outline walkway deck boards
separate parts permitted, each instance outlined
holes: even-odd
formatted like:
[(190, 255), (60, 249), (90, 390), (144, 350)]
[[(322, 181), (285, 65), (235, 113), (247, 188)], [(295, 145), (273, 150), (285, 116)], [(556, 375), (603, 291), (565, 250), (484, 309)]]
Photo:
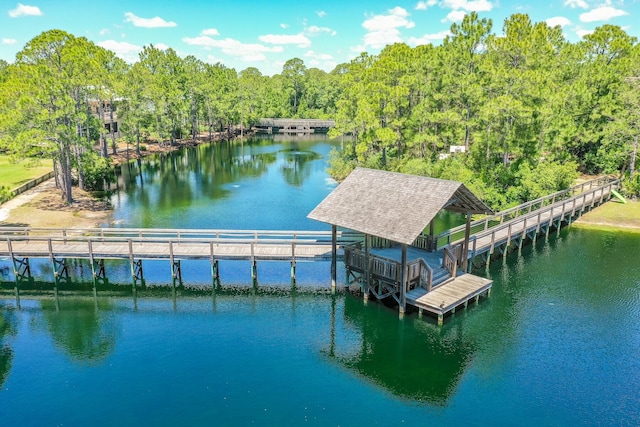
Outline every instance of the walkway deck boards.
[[(253, 258), (257, 260), (290, 260), (294, 258), (300, 261), (322, 259), (331, 259), (331, 243), (316, 243), (312, 244), (298, 243), (294, 245), (288, 242), (278, 243), (253, 243), (253, 249), (251, 243), (217, 243), (212, 245), (206, 242), (186, 242), (169, 244), (168, 242), (163, 243), (143, 241), (131, 243), (131, 253), (135, 259), (170, 259), (172, 249), (174, 259), (210, 259), (212, 255), (216, 259), (249, 259)], [(57, 240), (52, 242), (50, 252), (48, 241), (44, 240), (34, 240), (24, 241), (12, 240), (12, 252), (15, 257), (36, 257), (45, 258), (52, 254), (56, 257), (86, 259), (90, 258), (88, 241), (80, 242), (65, 242)], [(91, 240), (93, 258), (104, 259), (128, 259), (130, 255), (130, 249), (127, 242), (101, 242)], [(10, 256), (7, 240), (0, 240), (0, 256)]]
[(422, 309), (438, 315), (443, 315), (449, 312), (468, 301), (486, 292), (491, 288), (493, 281), (488, 279), (470, 274), (464, 274), (457, 277), (448, 283), (441, 285), (429, 292), (421, 288), (414, 289), (407, 294), (407, 303)]

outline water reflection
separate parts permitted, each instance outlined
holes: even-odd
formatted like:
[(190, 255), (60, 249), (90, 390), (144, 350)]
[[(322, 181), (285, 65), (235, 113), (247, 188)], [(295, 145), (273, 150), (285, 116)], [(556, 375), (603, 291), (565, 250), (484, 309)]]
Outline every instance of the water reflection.
[(299, 187), (308, 179), (311, 173), (310, 162), (322, 158), (319, 154), (312, 151), (302, 151), (296, 147), (293, 147), (280, 152), (283, 156), (284, 162), (280, 169), (287, 184)]
[(412, 318), (400, 320), (396, 312), (374, 304), (364, 305), (360, 299), (347, 296), (345, 300), (344, 314), (346, 322), (360, 333), (361, 339), (358, 348), (341, 349), (340, 344), (334, 343), (334, 334), (328, 355), (341, 365), (401, 398), (443, 406), (447, 404), (476, 350), (476, 346), (469, 340), (464, 338), (462, 328), (447, 328), (429, 327), (423, 320)]
[[(298, 221), (306, 225), (295, 228), (307, 229), (312, 222), (299, 213), (309, 211), (332, 190), (325, 183), (326, 160), (329, 150), (337, 144), (320, 135), (313, 139), (303, 140), (276, 135), (271, 137), (250, 138), (245, 140), (216, 142), (165, 154), (150, 156), (141, 161), (133, 161), (121, 166), (116, 174), (117, 185), (112, 186), (112, 200), (115, 224), (134, 227), (237, 228), (253, 229), (282, 228), (279, 223), (290, 225), (289, 217), (294, 211)], [(303, 202), (299, 200), (300, 189), (306, 194)], [(264, 213), (257, 217), (256, 212)]]
[(4, 306), (0, 312), (0, 389), (1, 389), (10, 372), (13, 360), (13, 351), (9, 345), (9, 340), (16, 335), (17, 328), (16, 323), (16, 318), (13, 310)]
[(108, 300), (96, 300), (70, 297), (65, 297), (60, 299), (58, 307), (55, 301), (44, 300), (40, 302), (46, 327), (57, 347), (62, 350), (76, 362), (92, 364), (103, 360), (114, 351), (117, 335), (117, 326), (113, 316), (109, 312), (114, 310), (112, 303)]

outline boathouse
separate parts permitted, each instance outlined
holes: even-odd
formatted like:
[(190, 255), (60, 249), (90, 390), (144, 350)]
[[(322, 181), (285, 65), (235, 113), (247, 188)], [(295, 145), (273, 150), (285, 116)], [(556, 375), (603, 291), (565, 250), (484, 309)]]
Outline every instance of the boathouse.
[[(466, 273), (469, 254), (470, 219), (472, 214), (490, 214), (492, 210), (462, 184), (458, 182), (364, 168), (357, 168), (309, 214), (309, 218), (331, 224), (333, 232), (339, 227), (365, 234), (364, 247), (344, 246), (344, 260), (347, 271), (347, 286), (357, 280), (361, 285), (366, 299), (370, 294), (378, 299), (393, 298), (398, 304), (400, 313), (404, 313), (408, 304), (417, 308), (421, 314), (423, 309), (436, 314), (440, 323), (444, 314), (488, 291), (492, 281)], [(463, 241), (445, 248), (438, 253), (434, 236), (434, 219), (442, 209), (467, 214), (466, 232)], [(334, 239), (332, 267), (332, 283), (335, 283), (335, 243)], [(408, 260), (408, 254), (416, 258)]]

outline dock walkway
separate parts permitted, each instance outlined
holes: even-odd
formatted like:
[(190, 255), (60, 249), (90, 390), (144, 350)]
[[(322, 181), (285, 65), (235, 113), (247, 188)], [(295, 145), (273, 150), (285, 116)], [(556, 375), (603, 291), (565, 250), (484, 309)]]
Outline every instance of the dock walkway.
[[(526, 239), (535, 240), (539, 234), (548, 234), (551, 228), (558, 230), (592, 208), (608, 200), (619, 185), (619, 179), (598, 179), (515, 207), (470, 223), (470, 238), (467, 253), (462, 250), (466, 225), (455, 227), (436, 236), (420, 235), (408, 249), (407, 271), (403, 272), (398, 249), (389, 248), (362, 248), (364, 234), (348, 231), (193, 230), (183, 229), (122, 229), (114, 228), (76, 229), (0, 227), (0, 257), (12, 260), (16, 282), (16, 297), (21, 282), (31, 279), (29, 258), (50, 259), (56, 285), (65, 271), (65, 261), (69, 259), (85, 259), (90, 261), (95, 283), (105, 279), (104, 259), (127, 259), (131, 266), (133, 286), (144, 281), (142, 260), (163, 259), (171, 263), (174, 281), (181, 281), (180, 261), (190, 259), (208, 260), (211, 264), (212, 280), (220, 282), (218, 262), (222, 260), (251, 260), (252, 280), (257, 281), (257, 261), (291, 261), (292, 282), (295, 282), (295, 264), (299, 261), (331, 260), (333, 279), (336, 259), (343, 259), (347, 271), (346, 284), (370, 282), (367, 291), (380, 299), (396, 295), (403, 279), (407, 286), (403, 293), (409, 305), (436, 314), (440, 323), (444, 315), (482, 295), (488, 295), (492, 284), (491, 280), (470, 274), (479, 259), (488, 266), (496, 252), (505, 256), (514, 243), (520, 249)], [(338, 248), (332, 245), (334, 238)]]

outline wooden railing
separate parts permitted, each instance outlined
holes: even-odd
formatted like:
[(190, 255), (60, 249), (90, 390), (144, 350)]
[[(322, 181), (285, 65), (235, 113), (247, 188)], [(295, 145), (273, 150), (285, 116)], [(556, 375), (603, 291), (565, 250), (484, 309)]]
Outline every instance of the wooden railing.
[(433, 271), (425, 261), (421, 258), (408, 262), (408, 271), (407, 292), (416, 287), (421, 287), (430, 292), (432, 288), (433, 278)]
[(443, 267), (448, 270), (452, 277), (456, 277), (457, 271), (458, 258), (448, 248), (444, 248), (443, 253)]
[[(0, 238), (8, 236), (45, 236), (53, 238), (59, 237), (68, 238), (86, 238), (147, 239), (171, 240), (177, 243), (191, 239), (222, 241), (236, 243), (240, 242), (269, 240), (273, 241), (284, 240), (313, 240), (321, 242), (331, 242), (331, 231), (306, 231), (272, 230), (182, 229), (125, 228), (43, 228), (21, 227), (0, 227)], [(349, 231), (337, 231), (338, 244), (348, 244), (358, 241), (362, 241), (364, 237), (361, 233)]]
[[(573, 200), (576, 196), (580, 196), (591, 193), (600, 189), (612, 186), (618, 187), (620, 180), (609, 177), (601, 177), (575, 186), (569, 189), (560, 191), (522, 204), (486, 217), (471, 222), (470, 234), (476, 234), (490, 229), (498, 225), (503, 224), (533, 212), (542, 210), (543, 208), (555, 205), (560, 202), (566, 200)], [(466, 225), (465, 224), (452, 228), (434, 237), (436, 241), (436, 248), (440, 249), (464, 238)], [(423, 234), (413, 242), (418, 247), (422, 247), (424, 239), (429, 235)]]
[[(488, 248), (491, 253), (495, 245), (499, 244), (501, 240), (506, 238), (507, 244), (514, 238), (523, 237), (534, 230), (538, 232), (543, 225), (549, 227), (556, 218), (563, 218), (569, 213), (572, 217), (578, 209), (583, 209), (588, 206), (592, 207), (597, 203), (601, 203), (611, 195), (611, 190), (619, 186), (620, 180), (612, 180), (598, 187), (591, 186), (588, 190), (568, 198), (537, 209), (527, 214), (521, 214), (490, 228), (485, 228), (473, 234), (470, 239), (470, 249), (474, 257), (478, 251), (483, 252), (487, 245), (479, 246), (478, 241), (490, 237)], [(581, 189), (589, 183), (585, 183), (581, 186), (573, 187)]]
[[(377, 255), (369, 254), (368, 259), (364, 251), (356, 248), (348, 246), (344, 248), (344, 258), (345, 266), (351, 270), (364, 274), (368, 274), (370, 279), (380, 279), (386, 282), (395, 285), (399, 285), (401, 281), (402, 264), (395, 260)], [(433, 277), (433, 270), (428, 266), (424, 260), (420, 258), (407, 263), (407, 291), (419, 286), (431, 291)]]

